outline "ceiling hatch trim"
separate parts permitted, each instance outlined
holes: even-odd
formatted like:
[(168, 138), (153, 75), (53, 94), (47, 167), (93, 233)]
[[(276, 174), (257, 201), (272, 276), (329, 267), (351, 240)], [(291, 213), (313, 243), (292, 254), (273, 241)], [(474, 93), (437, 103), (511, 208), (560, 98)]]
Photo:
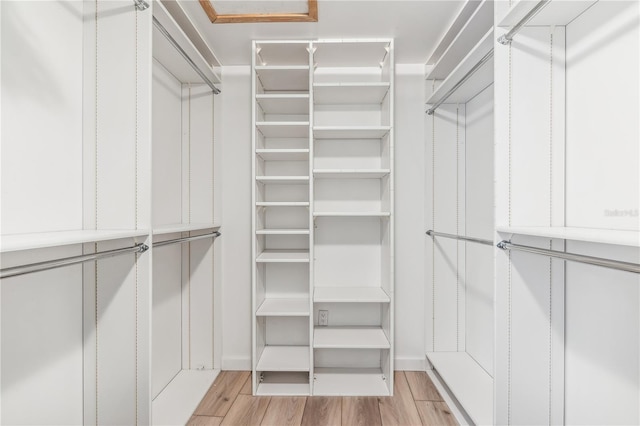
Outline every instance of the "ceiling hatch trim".
[(269, 22), (318, 22), (318, 11), (317, 0), (308, 0), (308, 13), (277, 13), (255, 14), (218, 14), (210, 0), (199, 0), (199, 2), (212, 23), (246, 23)]

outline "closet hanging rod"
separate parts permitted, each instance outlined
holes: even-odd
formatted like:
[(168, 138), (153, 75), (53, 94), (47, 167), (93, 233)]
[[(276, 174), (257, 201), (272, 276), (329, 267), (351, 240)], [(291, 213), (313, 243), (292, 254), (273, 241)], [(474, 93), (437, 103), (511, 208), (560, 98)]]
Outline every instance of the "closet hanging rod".
[(558, 258), (566, 260), (615, 269), (635, 273), (640, 273), (640, 264), (584, 255), (557, 251), (556, 250), (546, 249), (514, 244), (509, 241), (504, 240), (497, 244), (497, 247), (504, 250), (514, 250), (547, 256)]
[(215, 95), (221, 93), (220, 89), (214, 85), (193, 61), (188, 55), (176, 41), (169, 33), (163, 25), (159, 22), (155, 16), (153, 18), (153, 23), (178, 52), (189, 64), (194, 70), (212, 90)]
[(132, 252), (137, 253), (143, 253), (148, 250), (148, 246), (144, 244), (136, 244), (135, 246), (82, 255), (56, 259), (6, 268), (0, 270), (0, 278), (6, 278), (53, 269), (99, 259), (116, 256)]
[(432, 115), (438, 107), (442, 104), (461, 86), (477, 71), (488, 61), (493, 57), (493, 49), (489, 52), (472, 67), (447, 93), (436, 103), (430, 108), (425, 112), (429, 115)]
[(499, 37), (497, 40), (500, 44), (507, 45), (511, 43), (514, 37), (524, 25), (536, 15), (542, 8), (548, 4), (552, 0), (541, 0), (517, 23), (505, 34)]
[(438, 232), (431, 230), (427, 230), (426, 234), (432, 237), (436, 237), (435, 236), (448, 238), (465, 241), (477, 243), (486, 245), (493, 246), (493, 241), (489, 240), (471, 237), (463, 236), (456, 235), (452, 234)]
[(187, 242), (197, 240), (208, 238), (214, 238), (220, 237), (221, 233), (217, 231), (215, 232), (202, 235), (186, 237), (176, 239), (168, 240), (156, 243), (153, 243), (153, 247), (159, 247), (174, 244)]

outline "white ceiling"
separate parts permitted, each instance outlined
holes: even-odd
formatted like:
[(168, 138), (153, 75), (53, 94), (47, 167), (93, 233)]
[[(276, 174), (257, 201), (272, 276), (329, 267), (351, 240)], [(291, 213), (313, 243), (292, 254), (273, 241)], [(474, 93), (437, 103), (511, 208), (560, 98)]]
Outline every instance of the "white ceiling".
[(319, 20), (315, 23), (255, 23), (211, 24), (197, 0), (186, 0), (181, 2), (185, 10), (224, 66), (239, 65), (249, 65), (251, 61), (251, 41), (255, 39), (305, 39), (328, 38), (395, 38), (395, 63), (425, 63), (464, 4), (465, 0), (318, 0)]

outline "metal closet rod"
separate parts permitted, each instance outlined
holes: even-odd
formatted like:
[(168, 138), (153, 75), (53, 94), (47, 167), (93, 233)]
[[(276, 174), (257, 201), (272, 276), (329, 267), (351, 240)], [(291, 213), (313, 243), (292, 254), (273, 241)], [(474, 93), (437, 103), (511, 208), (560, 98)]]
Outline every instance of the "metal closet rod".
[(217, 230), (216, 232), (195, 236), (185, 237), (176, 239), (168, 240), (156, 243), (153, 243), (153, 247), (159, 247), (169, 245), (197, 240), (209, 238), (216, 238), (222, 235)]
[(636, 273), (640, 273), (640, 264), (620, 261), (603, 258), (558, 251), (515, 244), (505, 240), (497, 244), (497, 247), (504, 250), (514, 250), (547, 256), (563, 259), (568, 261), (572, 261), (619, 270)]
[(63, 267), (67, 266), (101, 259), (120, 255), (133, 252), (138, 253), (143, 253), (148, 250), (148, 246), (144, 244), (136, 244), (135, 246), (82, 255), (56, 259), (40, 262), (6, 268), (0, 270), (0, 278), (6, 278), (11, 277)]
[(477, 71), (488, 61), (493, 57), (493, 49), (485, 55), (479, 62), (475, 64), (471, 70), (464, 75), (440, 100), (429, 109), (425, 112), (429, 115), (432, 115), (439, 106), (443, 103), (454, 93)]
[(445, 233), (438, 232), (431, 230), (427, 230), (426, 234), (433, 237), (435, 236), (448, 238), (465, 241), (477, 243), (486, 245), (493, 246), (493, 241), (489, 240), (471, 237), (457, 235)]
[(180, 54), (211, 89), (215, 95), (222, 93), (220, 89), (214, 85), (193, 61), (188, 55), (157, 19), (154, 15), (153, 19), (153, 23)]
[(548, 4), (552, 0), (541, 0), (517, 23), (505, 34), (499, 37), (497, 40), (500, 44), (507, 45), (511, 43), (514, 37), (524, 25), (536, 15), (542, 8)]

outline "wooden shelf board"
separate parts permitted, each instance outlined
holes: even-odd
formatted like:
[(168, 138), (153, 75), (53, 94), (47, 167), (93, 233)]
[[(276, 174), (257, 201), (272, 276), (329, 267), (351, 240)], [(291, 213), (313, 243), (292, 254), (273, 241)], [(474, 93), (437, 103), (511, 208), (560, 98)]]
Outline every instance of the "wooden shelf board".
[(391, 126), (314, 126), (313, 131), (315, 139), (380, 139), (386, 135), (391, 130)]
[(260, 229), (256, 230), (256, 235), (309, 235), (310, 233), (309, 229), (278, 229), (272, 228), (274, 229)]
[(256, 316), (309, 316), (310, 309), (309, 304), (309, 299), (305, 298), (266, 298), (258, 308), (256, 312)]
[(390, 86), (389, 82), (365, 82), (363, 83), (316, 83), (313, 85), (314, 91), (314, 104), (319, 105), (367, 105), (371, 104), (378, 105), (382, 103), (389, 90)]
[(260, 81), (265, 91), (309, 91), (309, 66), (268, 66), (256, 66), (255, 70)]
[(389, 396), (389, 391), (387, 383), (380, 368), (363, 368), (359, 369), (345, 368), (316, 368), (314, 371), (314, 395), (323, 396)]
[(315, 178), (338, 179), (377, 179), (390, 175), (390, 169), (314, 169), (313, 172)]
[(309, 346), (266, 346), (260, 356), (256, 367), (256, 371), (268, 371), (309, 372), (310, 358)]
[(258, 255), (256, 261), (260, 263), (309, 263), (309, 250), (283, 250), (267, 249)]
[(313, 215), (315, 217), (390, 217), (390, 212), (372, 212), (364, 211), (362, 212), (314, 212)]
[(256, 125), (257, 130), (266, 138), (301, 138), (309, 136), (309, 121), (293, 121), (291, 122), (257, 122)]
[(492, 27), (493, 21), (493, 2), (489, 0), (484, 0), (476, 9), (469, 19), (439, 58), (425, 79), (430, 80), (444, 80), (473, 47), (487, 32)]
[(0, 240), (0, 252), (8, 252), (62, 246), (76, 244), (89, 243), (112, 240), (130, 238), (145, 237), (149, 234), (149, 230), (73, 230), (71, 231), (65, 231), (34, 233), (1, 235)]
[(263, 183), (282, 184), (309, 184), (309, 176), (256, 176), (256, 181)]
[(285, 202), (256, 202), (256, 206), (261, 207), (309, 207), (311, 203), (307, 202), (289, 202), (283, 201)]
[(571, 227), (497, 227), (497, 231), (501, 233), (505, 233), (541, 237), (580, 241), (627, 246), (640, 247), (640, 231), (633, 231), (602, 229), (583, 228)]
[(206, 230), (213, 229), (211, 230), (219, 229), (221, 225), (214, 223), (199, 223), (195, 224), (174, 224), (158, 226), (153, 228), (153, 235), (160, 235), (165, 234), (186, 232)]
[(442, 379), (471, 418), (475, 424), (493, 424), (493, 379), (467, 352), (429, 352), (426, 356)]
[(388, 349), (390, 344), (383, 330), (379, 327), (314, 327), (314, 348), (319, 349)]
[(314, 303), (390, 303), (390, 298), (382, 288), (378, 287), (320, 287), (316, 286), (314, 292)]
[[(556, 25), (563, 26), (568, 24), (590, 7), (598, 1), (596, 0), (574, 0), (570, 1), (551, 1), (538, 12), (527, 24), (533, 26), (545, 26)], [(530, 11), (531, 11), (540, 0), (517, 0), (512, 6), (502, 19), (498, 22), (497, 26), (507, 28), (511, 27), (517, 23)]]
[(266, 161), (303, 161), (309, 159), (309, 149), (256, 149), (256, 155)]
[(309, 99), (310, 97), (308, 93), (304, 94), (272, 94), (269, 93), (265, 94), (256, 94), (256, 101), (265, 114), (309, 114)]
[[(447, 77), (426, 101), (426, 105), (433, 105), (438, 102), (487, 54), (492, 51), (494, 44), (494, 39), (493, 30), (489, 30), (483, 37)], [(445, 104), (465, 103), (493, 82), (493, 57), (479, 69), (463, 84), (445, 100)]]

